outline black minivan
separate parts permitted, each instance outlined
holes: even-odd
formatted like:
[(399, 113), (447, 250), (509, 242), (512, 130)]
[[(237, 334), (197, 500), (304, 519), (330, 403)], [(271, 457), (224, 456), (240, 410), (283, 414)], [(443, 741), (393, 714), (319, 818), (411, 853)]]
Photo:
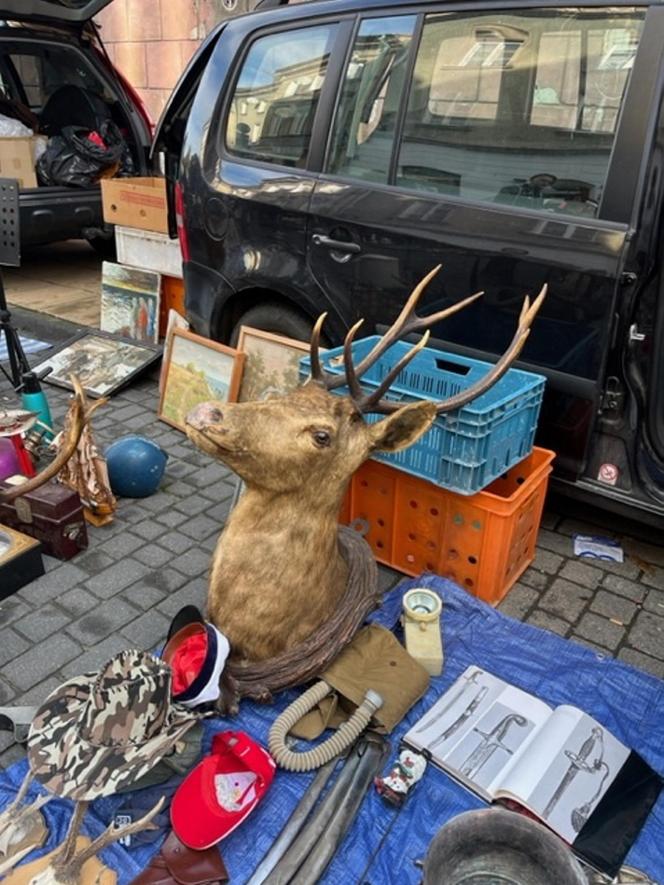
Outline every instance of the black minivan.
[(439, 262), (444, 268), (427, 291), (421, 311), (434, 311), (480, 289), (486, 293), (477, 303), (433, 330), (436, 347), (494, 361), (510, 341), (524, 295), (548, 283), (550, 290), (518, 365), (547, 375), (548, 383), (537, 442), (556, 451), (557, 486), (614, 510), (661, 524), (664, 513), (664, 334), (662, 198), (664, 194), (664, 5), (660, 2), (587, 2), (580, 6), (522, 0), (315, 0), (265, 9), (224, 22), (208, 37), (184, 74), (161, 121), (154, 150), (163, 152), (182, 246), (189, 318), (200, 333), (229, 342), (243, 323), (303, 338), (324, 309), (329, 343), (339, 344), (351, 323), (364, 316), (366, 334), (393, 320), (414, 283)]

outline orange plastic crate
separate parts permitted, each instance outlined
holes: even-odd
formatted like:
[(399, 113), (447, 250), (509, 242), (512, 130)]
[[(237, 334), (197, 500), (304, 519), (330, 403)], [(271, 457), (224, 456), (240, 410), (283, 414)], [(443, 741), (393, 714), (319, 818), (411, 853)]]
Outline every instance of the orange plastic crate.
[(377, 560), (413, 577), (428, 570), (453, 580), (473, 595), (495, 605), (500, 601), (535, 557), (535, 549), (554, 452), (535, 447), (531, 454), (482, 491), (471, 496), (454, 493), (376, 461), (368, 461), (354, 474), (339, 520), (362, 531), (373, 550)]

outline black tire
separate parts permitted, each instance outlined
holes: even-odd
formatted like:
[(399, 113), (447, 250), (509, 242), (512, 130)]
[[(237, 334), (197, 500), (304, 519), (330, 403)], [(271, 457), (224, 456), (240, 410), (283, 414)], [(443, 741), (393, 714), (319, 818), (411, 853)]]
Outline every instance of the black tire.
[(97, 253), (102, 259), (113, 262), (117, 260), (116, 246), (114, 237), (109, 238), (99, 237), (91, 237), (86, 240), (89, 244)]
[(245, 325), (265, 331), (283, 335), (294, 339), (307, 342), (310, 340), (313, 324), (306, 318), (293, 309), (275, 302), (266, 302), (254, 306), (241, 316), (231, 332), (230, 345), (235, 348), (238, 341), (241, 326)]

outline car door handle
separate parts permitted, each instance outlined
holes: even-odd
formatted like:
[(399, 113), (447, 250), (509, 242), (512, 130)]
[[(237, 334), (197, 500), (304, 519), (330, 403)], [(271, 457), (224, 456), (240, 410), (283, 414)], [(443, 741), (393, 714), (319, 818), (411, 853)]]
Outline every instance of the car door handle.
[(361, 251), (360, 245), (349, 241), (344, 241), (338, 240), (319, 234), (315, 234), (311, 237), (315, 245), (325, 246), (334, 251), (344, 252), (356, 254)]

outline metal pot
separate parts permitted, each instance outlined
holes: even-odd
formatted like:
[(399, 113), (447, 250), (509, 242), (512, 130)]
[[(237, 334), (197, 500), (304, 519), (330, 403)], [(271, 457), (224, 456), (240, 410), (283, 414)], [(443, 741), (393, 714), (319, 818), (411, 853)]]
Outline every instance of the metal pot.
[(543, 826), (520, 814), (499, 809), (489, 809), (464, 813), (453, 819), (440, 830), (430, 844), (424, 867), (424, 885), (587, 885), (587, 880), (579, 864), (564, 843)]

